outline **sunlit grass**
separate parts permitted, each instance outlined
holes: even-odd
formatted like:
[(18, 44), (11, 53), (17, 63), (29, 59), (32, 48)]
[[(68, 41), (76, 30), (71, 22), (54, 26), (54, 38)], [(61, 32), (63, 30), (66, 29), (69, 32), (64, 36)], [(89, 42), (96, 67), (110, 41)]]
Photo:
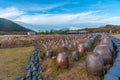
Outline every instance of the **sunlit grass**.
[(28, 62), (28, 60), (29, 60), (32, 53), (34, 49), (34, 47), (21, 47), (17, 48), (13, 48), (5, 49), (0, 49), (0, 80), (16, 80), (16, 78), (20, 75), (25, 75), (25, 66)]

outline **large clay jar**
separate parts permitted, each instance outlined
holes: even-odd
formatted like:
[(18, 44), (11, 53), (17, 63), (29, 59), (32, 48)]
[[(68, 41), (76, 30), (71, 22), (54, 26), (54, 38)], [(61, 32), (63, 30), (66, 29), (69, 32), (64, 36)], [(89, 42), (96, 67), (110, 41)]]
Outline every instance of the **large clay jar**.
[(95, 42), (96, 38), (95, 36), (91, 38), (89, 42), (91, 43), (91, 45)]
[(94, 50), (93, 52), (95, 52), (99, 54), (103, 57), (104, 63), (105, 65), (110, 64), (113, 62), (112, 54), (111, 53), (109, 47), (106, 45), (97, 45)]
[(66, 46), (62, 46), (61, 49), (62, 52), (64, 52), (68, 51), (68, 48)]
[(61, 53), (59, 53), (57, 57), (57, 66), (61, 68), (68, 68), (69, 64), (67, 53), (63, 52)]
[(101, 44), (107, 45), (112, 53), (114, 50), (113, 45), (110, 39), (108, 38), (110, 37), (106, 37), (102, 39), (100, 43)]
[(47, 50), (46, 54), (46, 58), (47, 57), (51, 58), (53, 55), (53, 51), (51, 50)]
[(89, 41), (84, 43), (84, 47), (85, 49), (89, 49), (91, 46), (91, 42)]
[(81, 53), (83, 53), (85, 50), (84, 44), (79, 44), (78, 47), (78, 51)]
[(88, 73), (90, 73), (94, 75), (99, 76), (103, 74), (104, 72), (104, 62), (102, 56), (97, 53), (93, 52), (89, 52), (86, 59), (86, 66)]
[(80, 58), (81, 57), (79, 52), (78, 51), (74, 51), (72, 54), (72, 56), (73, 60), (78, 61)]

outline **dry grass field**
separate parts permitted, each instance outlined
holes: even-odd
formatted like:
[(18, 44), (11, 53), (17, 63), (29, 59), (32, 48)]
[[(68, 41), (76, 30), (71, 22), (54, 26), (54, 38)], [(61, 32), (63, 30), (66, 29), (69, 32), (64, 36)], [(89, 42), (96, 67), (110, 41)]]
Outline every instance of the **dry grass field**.
[(21, 47), (17, 48), (13, 48), (7, 49), (9, 48), (5, 49), (0, 49), (0, 80), (16, 80), (16, 78), (20, 75), (25, 75), (25, 66), (28, 62), (28, 60), (29, 60), (32, 53), (34, 49), (34, 47)]

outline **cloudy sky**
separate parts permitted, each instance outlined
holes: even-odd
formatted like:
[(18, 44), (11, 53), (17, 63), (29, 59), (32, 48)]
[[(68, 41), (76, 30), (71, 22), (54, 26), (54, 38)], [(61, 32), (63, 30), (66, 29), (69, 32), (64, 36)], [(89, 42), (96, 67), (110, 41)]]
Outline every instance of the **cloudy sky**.
[(120, 0), (0, 0), (0, 16), (1, 18), (5, 18), (9, 19), (13, 21), (18, 21), (26, 23), (39, 25), (44, 24), (69, 24), (86, 23), (100, 23), (111, 24), (115, 24), (120, 25), (120, 5)]

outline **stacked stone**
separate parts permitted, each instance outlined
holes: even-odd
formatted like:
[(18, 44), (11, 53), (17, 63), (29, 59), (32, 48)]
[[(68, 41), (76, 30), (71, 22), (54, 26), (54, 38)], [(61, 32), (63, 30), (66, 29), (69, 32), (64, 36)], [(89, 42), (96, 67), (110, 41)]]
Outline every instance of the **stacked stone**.
[(35, 46), (35, 50), (31, 58), (30, 62), (26, 67), (27, 73), (25, 78), (21, 77), (17, 79), (19, 80), (42, 80), (42, 68), (41, 66), (42, 62), (42, 58), (41, 60), (39, 53), (40, 55), (40, 47), (41, 46), (37, 45)]
[(117, 52), (117, 55), (113, 65), (109, 70), (105, 76), (104, 75), (104, 80), (120, 80), (120, 41), (114, 38), (115, 37), (110, 37), (110, 38), (114, 44), (115, 47)]

